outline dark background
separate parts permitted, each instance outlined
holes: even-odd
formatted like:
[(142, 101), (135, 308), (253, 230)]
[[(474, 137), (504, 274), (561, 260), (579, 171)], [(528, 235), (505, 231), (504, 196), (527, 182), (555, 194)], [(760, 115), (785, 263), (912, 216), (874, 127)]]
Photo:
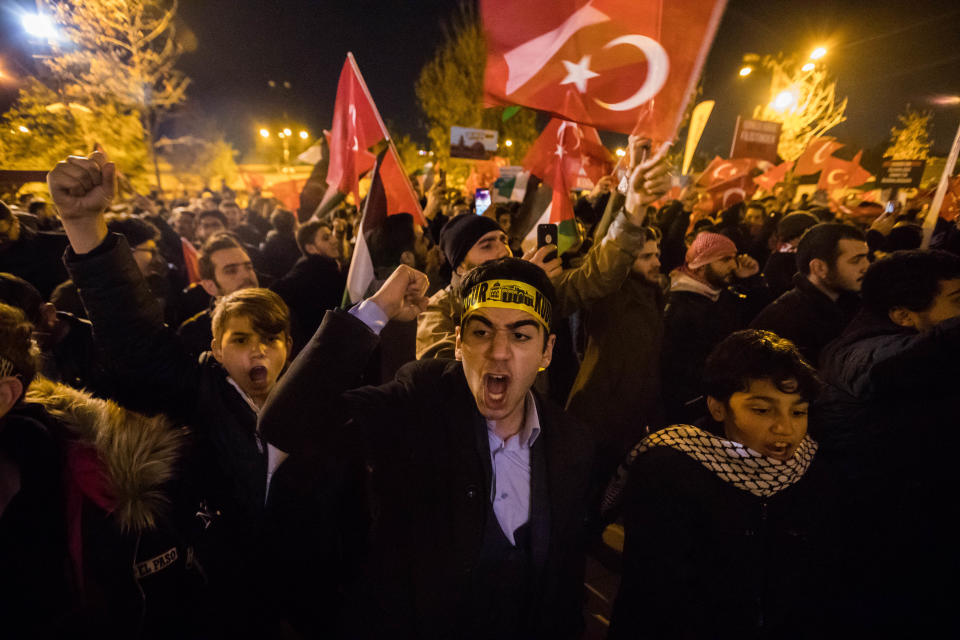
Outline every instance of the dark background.
[[(179, 66), (192, 80), (189, 111), (211, 118), (235, 146), (246, 152), (254, 145), (257, 128), (284, 116), (307, 126), (313, 135), (330, 126), (337, 80), (346, 52), (352, 50), (382, 115), (398, 133), (406, 133), (426, 145), (426, 127), (413, 89), (420, 70), (443, 39), (443, 26), (457, 8), (454, 0), (415, 0), (407, 2), (360, 0), (347, 1), (289, 0), (270, 2), (251, 0), (181, 0), (179, 15), (196, 39), (196, 49), (184, 55)], [(884, 146), (898, 114), (909, 104), (934, 111), (934, 152), (945, 156), (960, 118), (960, 106), (937, 106), (930, 101), (936, 95), (960, 95), (960, 2), (944, 0), (888, 1), (833, 1), (730, 0), (704, 71), (704, 98), (718, 101), (700, 147), (705, 153), (727, 155), (737, 113), (747, 115), (766, 92), (766, 80), (757, 73), (743, 80), (737, 75), (744, 53), (795, 52), (804, 58), (816, 45), (825, 44), (831, 50), (825, 60), (838, 79), (838, 95), (848, 97), (847, 121), (830, 132), (848, 145), (845, 152)], [(0, 0), (0, 56), (6, 69), (18, 72), (31, 66), (31, 45), (22, 34), (17, 11), (35, 6), (31, 0)], [(0, 85), (0, 111), (16, 98), (13, 88)], [(610, 144), (621, 144), (620, 136), (604, 136)], [(269, 89), (268, 80), (276, 81), (279, 88)]]

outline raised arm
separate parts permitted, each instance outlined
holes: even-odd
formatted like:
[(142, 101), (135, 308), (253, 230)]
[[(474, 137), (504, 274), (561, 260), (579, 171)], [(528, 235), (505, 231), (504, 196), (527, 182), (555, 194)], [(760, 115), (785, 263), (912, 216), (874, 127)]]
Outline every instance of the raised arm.
[(179, 418), (189, 414), (194, 399), (198, 373), (197, 366), (186, 354), (172, 330), (164, 325), (162, 311), (156, 299), (149, 290), (125, 239), (117, 234), (108, 234), (103, 214), (115, 195), (115, 165), (99, 150), (86, 158), (72, 156), (57, 165), (48, 175), (48, 184), (70, 243), (65, 262), (93, 325), (95, 340), (104, 352), (121, 401), (131, 408), (146, 412), (164, 412)]
[[(338, 450), (346, 436), (342, 427), (353, 418), (370, 425), (381, 424), (388, 428), (396, 417), (388, 415), (402, 404), (403, 389), (396, 381), (377, 387), (360, 387), (362, 374), (379, 341), (378, 332), (389, 320), (412, 321), (426, 307), (427, 276), (402, 264), (372, 297), (348, 312), (338, 310), (328, 311), (318, 331), (292, 364), (271, 394), (260, 415), (260, 431), (269, 442), (287, 452)], [(384, 413), (385, 419), (366, 420), (362, 418)], [(363, 433), (356, 431), (349, 434), (361, 437)]]

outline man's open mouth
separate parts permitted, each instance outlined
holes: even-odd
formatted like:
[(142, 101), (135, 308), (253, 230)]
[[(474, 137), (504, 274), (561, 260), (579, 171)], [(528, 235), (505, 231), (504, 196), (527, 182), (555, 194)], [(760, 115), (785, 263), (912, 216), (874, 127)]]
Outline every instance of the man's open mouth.
[(490, 402), (497, 403), (505, 399), (509, 385), (510, 379), (509, 375), (503, 374), (486, 374), (484, 377), (484, 386), (486, 399)]

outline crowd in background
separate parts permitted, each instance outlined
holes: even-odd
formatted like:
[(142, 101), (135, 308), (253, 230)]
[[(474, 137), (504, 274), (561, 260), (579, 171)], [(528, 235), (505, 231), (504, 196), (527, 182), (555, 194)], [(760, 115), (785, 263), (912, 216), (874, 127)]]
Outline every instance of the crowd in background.
[[(426, 226), (406, 214), (391, 216), (365, 239), (376, 271), (364, 302), (345, 313), (344, 292), (363, 207), (343, 203), (318, 218), (310, 211), (289, 211), (267, 196), (222, 187), (184, 198), (115, 195), (110, 164), (99, 154), (63, 162), (49, 177), (53, 201), (0, 202), (0, 574), (4, 627), (51, 635), (95, 632), (107, 637), (579, 637), (581, 592), (583, 556), (609, 523), (622, 522), (627, 536), (610, 637), (824, 637), (841, 633), (942, 630), (949, 616), (958, 556), (950, 536), (960, 342), (960, 227), (940, 219), (930, 249), (921, 249), (923, 208), (797, 199), (786, 184), (721, 211), (696, 186), (667, 201), (663, 164), (628, 167), (626, 190), (607, 177), (591, 191), (571, 194), (582, 243), (558, 258), (553, 247), (521, 247), (531, 227), (522, 203), (497, 203), (478, 217), (471, 201), (437, 175), (421, 199)], [(448, 414), (456, 425), (489, 416), (461, 392), (463, 373), (441, 362), (470, 359), (465, 329), (471, 288), (485, 279), (518, 280), (552, 294), (549, 357), (532, 384), (540, 425), (580, 434), (546, 459), (580, 480), (566, 488), (536, 476), (537, 452), (524, 468), (532, 495), (517, 528), (507, 528), (495, 489), (501, 481), (497, 460), (461, 493), (421, 499), (413, 489), (458, 478), (445, 430), (421, 427)], [(495, 397), (528, 390), (506, 369), (481, 383)], [(540, 514), (539, 481), (579, 502)], [(543, 516), (552, 535), (549, 551), (518, 534)], [(396, 279), (425, 273), (413, 313)], [(480, 450), (537, 443), (522, 429)], [(477, 528), (456, 501), (483, 498)], [(452, 605), (456, 587), (469, 590), (470, 610)], [(334, 431), (373, 433), (362, 446)], [(420, 572), (437, 590), (421, 592)]]

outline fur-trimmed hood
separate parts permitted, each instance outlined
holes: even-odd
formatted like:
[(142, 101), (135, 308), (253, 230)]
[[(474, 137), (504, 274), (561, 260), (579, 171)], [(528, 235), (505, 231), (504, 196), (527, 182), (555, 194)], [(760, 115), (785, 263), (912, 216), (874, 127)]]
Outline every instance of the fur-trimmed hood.
[(25, 400), (42, 405), (48, 413), (62, 423), (77, 440), (95, 448), (116, 502), (112, 516), (123, 531), (143, 531), (155, 527), (159, 518), (170, 505), (163, 486), (173, 477), (176, 464), (186, 443), (187, 431), (176, 427), (164, 416), (149, 417), (125, 409), (113, 402), (96, 398), (85, 392), (39, 377), (30, 385)]

